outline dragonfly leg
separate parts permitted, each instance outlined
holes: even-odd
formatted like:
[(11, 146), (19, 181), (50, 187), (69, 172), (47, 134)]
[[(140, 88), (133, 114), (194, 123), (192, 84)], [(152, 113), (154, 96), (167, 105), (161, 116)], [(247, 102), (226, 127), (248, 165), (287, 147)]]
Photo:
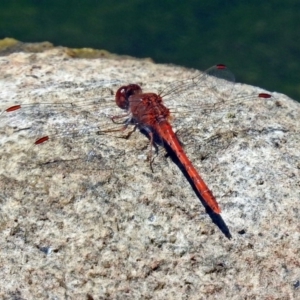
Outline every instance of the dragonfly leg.
[[(118, 132), (123, 132), (127, 129), (129, 124), (126, 124), (120, 128), (113, 129), (109, 129), (102, 131), (98, 131), (97, 134), (100, 135), (103, 133)], [(132, 133), (136, 131), (137, 126), (135, 125), (132, 130), (131, 130), (124, 136), (120, 137), (120, 138), (129, 139)]]
[[(130, 113), (125, 113), (127, 114), (113, 116), (111, 117), (111, 121), (116, 124), (123, 124), (124, 122), (117, 122), (114, 120), (119, 119), (125, 118), (130, 116)], [(124, 121), (126, 122), (128, 121)]]
[(149, 160), (150, 168), (153, 174), (154, 170), (153, 172), (153, 165), (152, 167), (153, 162), (152, 155), (152, 148), (154, 141), (153, 133), (152, 132), (148, 132), (150, 140), (150, 145)]
[[(136, 131), (137, 127), (137, 125), (135, 125), (132, 130), (128, 132), (126, 136), (123, 138), (128, 139), (129, 139), (132, 133)], [(129, 125), (125, 125), (121, 130), (126, 130), (128, 126)]]
[(153, 173), (154, 173), (153, 166), (154, 158), (152, 154), (152, 147), (154, 147), (157, 154), (158, 150), (158, 148), (156, 143), (155, 142), (155, 137), (154, 133), (150, 130), (146, 130), (149, 138), (150, 140), (150, 149), (148, 157), (150, 168), (152, 172)]

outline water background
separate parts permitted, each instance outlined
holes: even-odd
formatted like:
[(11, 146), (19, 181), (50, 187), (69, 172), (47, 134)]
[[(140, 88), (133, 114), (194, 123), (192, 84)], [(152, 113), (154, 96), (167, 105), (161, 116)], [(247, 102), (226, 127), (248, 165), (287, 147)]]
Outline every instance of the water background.
[(299, 69), (300, 47), (300, 0), (247, 1), (225, 0), (221, 1), (217, 0), (203, 1), (196, 0), (184, 1), (170, 0), (158, 1), (135, 0), (129, 1), (101, 0), (0, 0), (0, 38), (12, 37), (25, 42), (33, 42), (48, 41), (54, 44), (78, 48), (87, 47), (107, 50), (114, 53), (129, 55), (141, 58), (148, 57), (159, 63), (171, 63), (204, 70), (217, 63), (223, 63), (229, 66), (236, 76), (237, 81), (259, 86), (270, 90), (284, 93), (295, 99), (300, 101), (300, 74)]

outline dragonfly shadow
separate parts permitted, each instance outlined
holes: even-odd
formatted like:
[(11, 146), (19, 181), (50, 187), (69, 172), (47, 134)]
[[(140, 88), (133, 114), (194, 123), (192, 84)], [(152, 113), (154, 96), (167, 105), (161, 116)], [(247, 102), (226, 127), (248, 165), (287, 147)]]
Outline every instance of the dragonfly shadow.
[(195, 193), (205, 208), (207, 213), (211, 219), (213, 223), (217, 226), (226, 237), (226, 238), (231, 239), (232, 237), (228, 227), (220, 214), (216, 214), (209, 206), (207, 206), (200, 193), (198, 192), (194, 183), (190, 177), (182, 164), (174, 152), (168, 145), (166, 142), (164, 145), (163, 145), (167, 153), (167, 154), (171, 159), (178, 167), (181, 171), (193, 189)]

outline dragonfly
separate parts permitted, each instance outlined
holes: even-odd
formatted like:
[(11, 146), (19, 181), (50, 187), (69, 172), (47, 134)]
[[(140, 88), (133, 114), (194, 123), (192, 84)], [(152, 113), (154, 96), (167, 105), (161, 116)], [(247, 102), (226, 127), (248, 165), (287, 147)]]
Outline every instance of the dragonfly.
[[(213, 193), (186, 154), (180, 140), (180, 134), (173, 129), (172, 125), (174, 118), (180, 125), (180, 118), (192, 118), (198, 122), (207, 122), (211, 114), (219, 114), (224, 118), (224, 112), (228, 114), (231, 108), (235, 110), (241, 103), (250, 102), (254, 100), (272, 98), (270, 94), (263, 92), (257, 94), (239, 95), (234, 93), (235, 78), (232, 72), (223, 64), (217, 64), (203, 73), (197, 73), (186, 79), (169, 83), (166, 88), (158, 93), (144, 92), (140, 85), (134, 83), (118, 86), (114, 94), (113, 89), (119, 82), (117, 81), (99, 89), (99, 97), (91, 98), (84, 94), (84, 99), (78, 99), (73, 95), (69, 95), (68, 99), (74, 97), (74, 101), (65, 101), (61, 103), (45, 102), (39, 102), (35, 104), (22, 104), (18, 103), (4, 109), (0, 116), (1, 126), (13, 126), (15, 119), (21, 119), (24, 124), (22, 130), (28, 129), (34, 137), (32, 148), (53, 140), (57, 145), (65, 136), (75, 141), (82, 136), (93, 134), (98, 135), (102, 139), (111, 133), (122, 133), (131, 128), (125, 138), (130, 138), (132, 132), (138, 129), (149, 138), (150, 148), (150, 165), (152, 169), (152, 148), (156, 148), (157, 144), (169, 147), (182, 165), (206, 205), (216, 214), (221, 214), (221, 208)], [(117, 107), (126, 112), (121, 114), (114, 111)], [(61, 123), (61, 117), (68, 121)], [(190, 99), (196, 99), (192, 105)], [(113, 95), (115, 99), (115, 104), (112, 103)], [(26, 120), (30, 120), (28, 125)], [(116, 124), (112, 128), (111, 124)]]

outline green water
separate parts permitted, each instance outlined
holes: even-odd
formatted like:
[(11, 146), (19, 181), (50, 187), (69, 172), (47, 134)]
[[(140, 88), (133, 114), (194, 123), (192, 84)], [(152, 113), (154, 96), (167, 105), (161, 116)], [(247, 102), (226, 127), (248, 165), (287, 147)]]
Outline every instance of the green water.
[(237, 81), (255, 85), (274, 91), (282, 92), (297, 100), (300, 99), (299, 57), (300, 51), (300, 1), (294, 0), (279, 1), (275, 0), (269, 1), (217, 1), (169, 1), (150, 1), (78, 0), (65, 1), (61, 0), (15, 0), (0, 0), (0, 38), (11, 37), (28, 42), (49, 41), (55, 44), (73, 47), (92, 47), (107, 50), (114, 53), (130, 55), (138, 57), (151, 57), (157, 62), (178, 64), (203, 70), (217, 63), (226, 63), (235, 74)]

